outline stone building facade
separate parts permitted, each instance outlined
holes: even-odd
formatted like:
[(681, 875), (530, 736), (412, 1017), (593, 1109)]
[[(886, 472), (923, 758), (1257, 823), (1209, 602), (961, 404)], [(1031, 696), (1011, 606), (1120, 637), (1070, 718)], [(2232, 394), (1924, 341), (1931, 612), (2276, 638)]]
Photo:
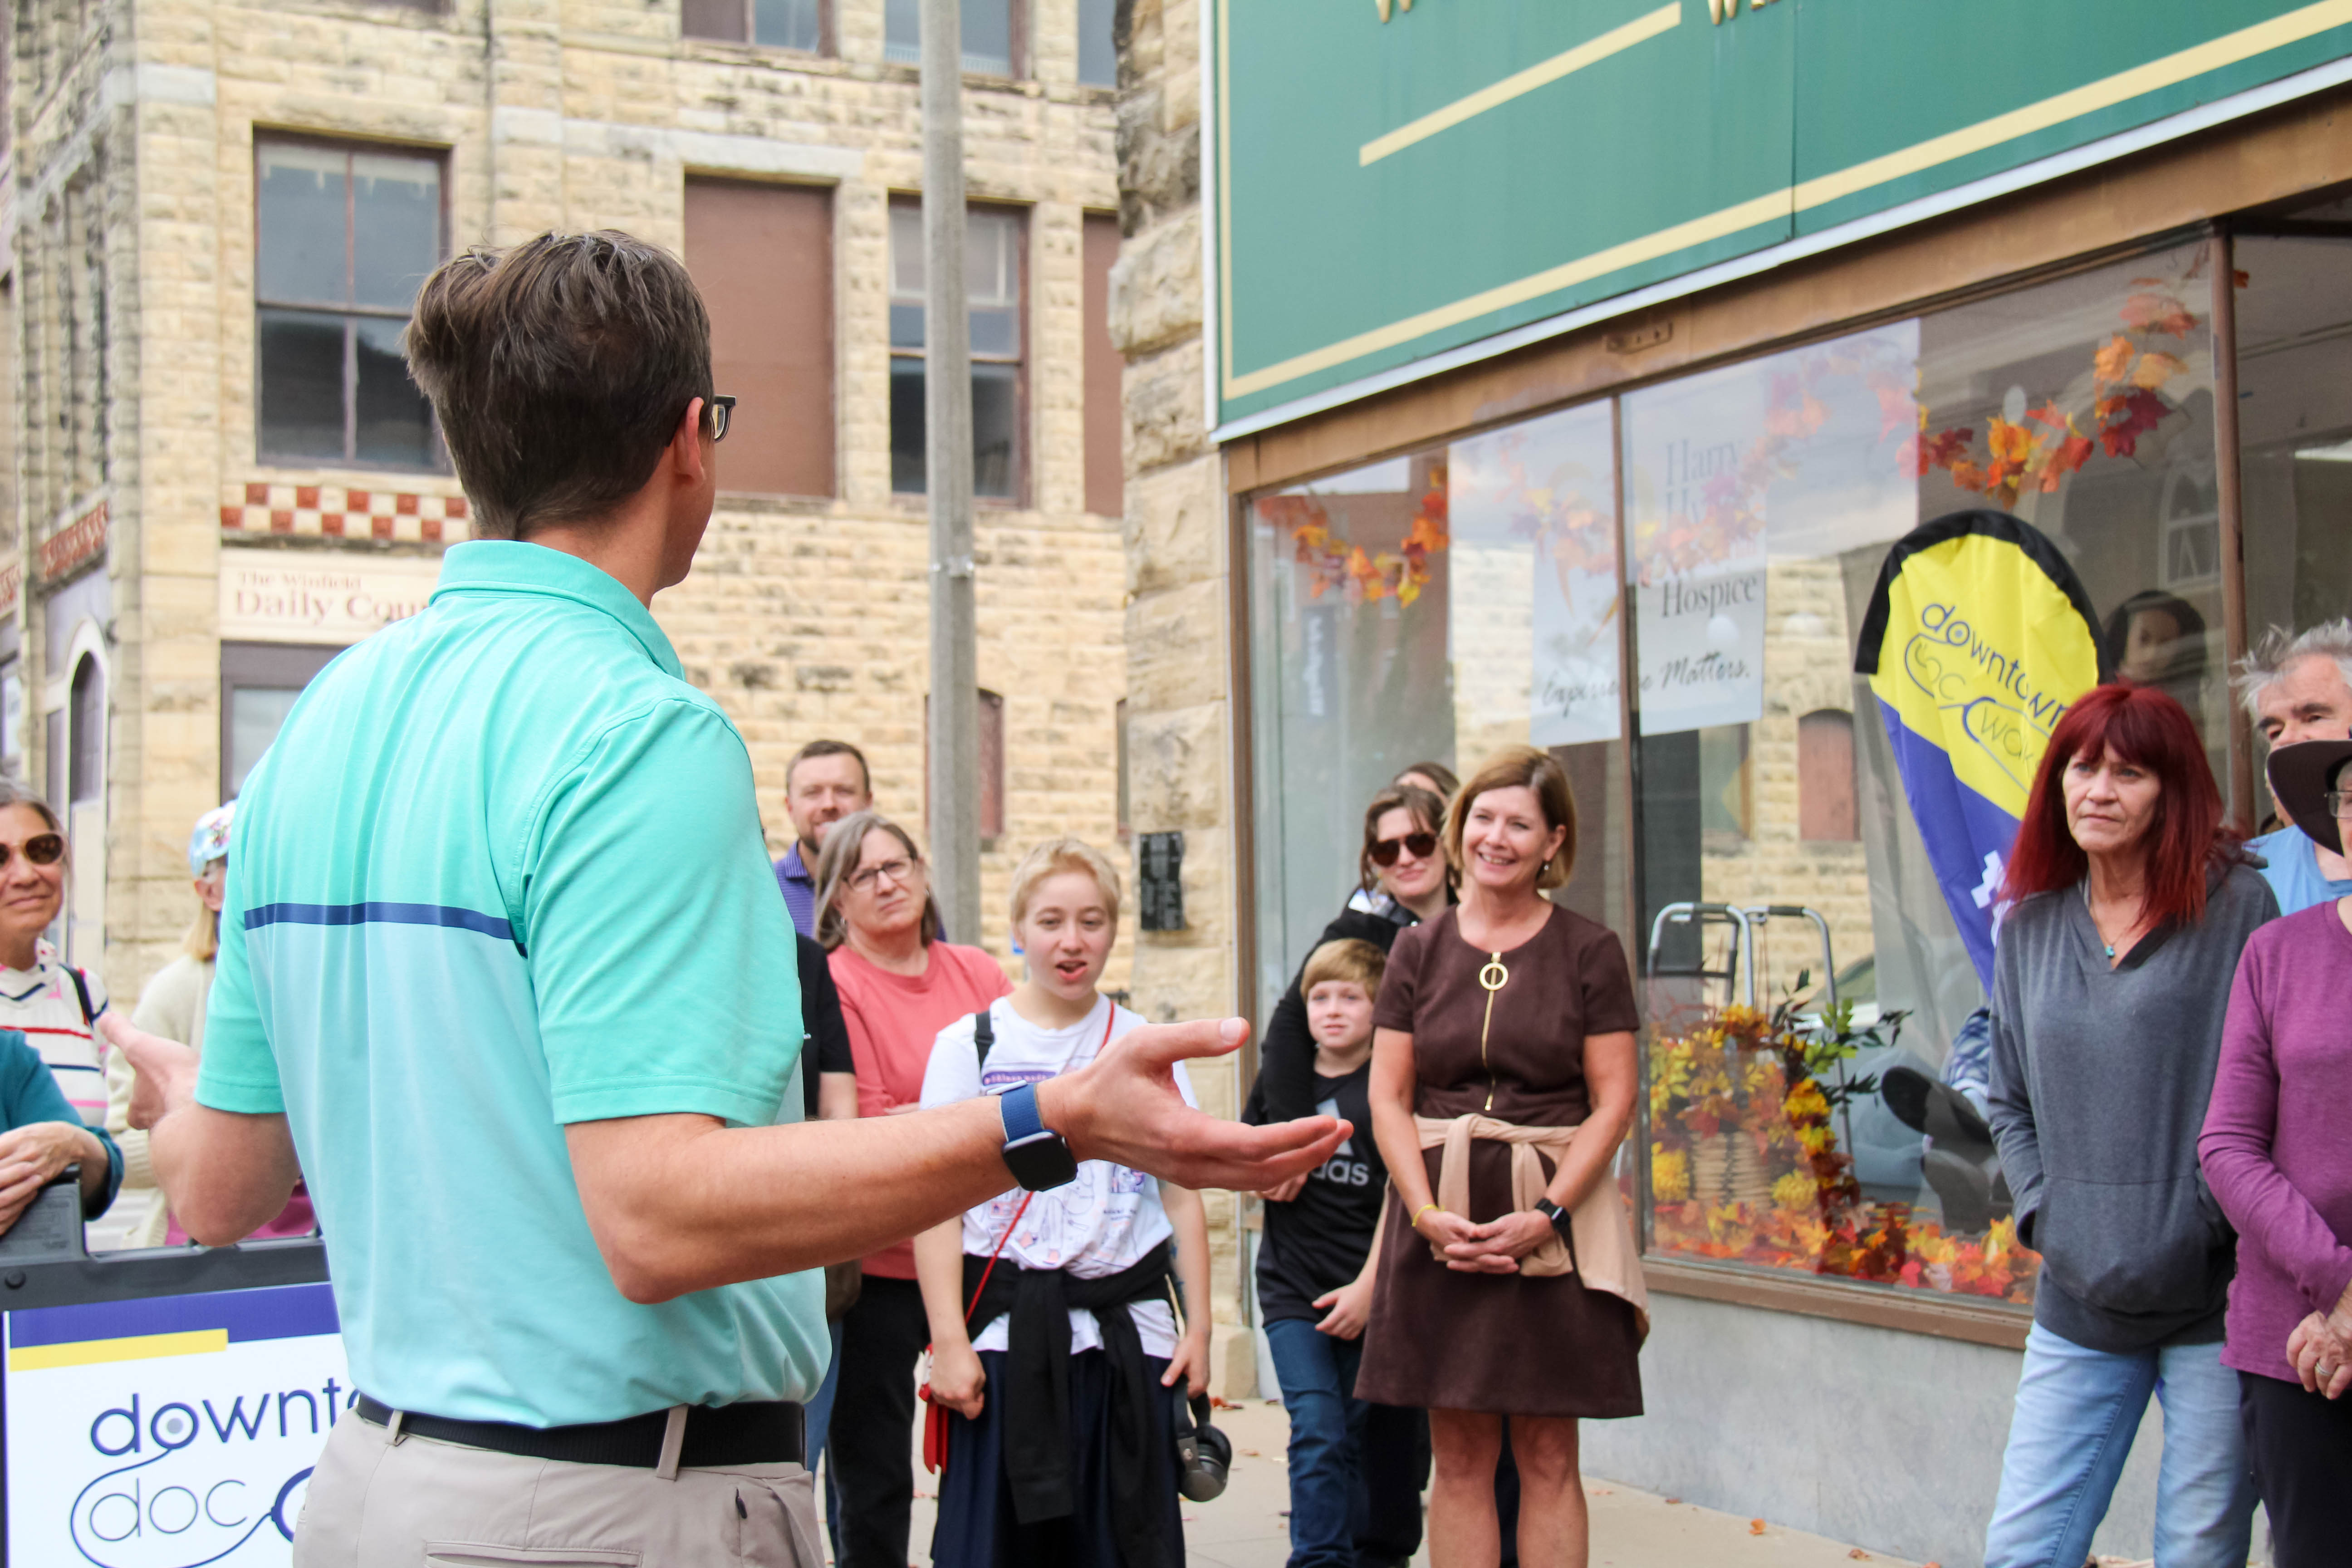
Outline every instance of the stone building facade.
[[(309, 600), (362, 591), (357, 630), (420, 601), (440, 549), (467, 536), (466, 500), (436, 448), (409, 465), (270, 458), (264, 410), (271, 260), (260, 251), (258, 145), (428, 159), (445, 207), (438, 251), (558, 229), (621, 227), (688, 255), (688, 187), (711, 179), (823, 193), (830, 252), (831, 495), (748, 494), (726, 485), (694, 576), (656, 605), (693, 679), (722, 700), (749, 740), (775, 849), (787, 843), (782, 763), (807, 738), (839, 734), (868, 749), (883, 809), (921, 820), (927, 531), (920, 495), (893, 492), (888, 212), (920, 189), (917, 71), (888, 59), (883, 0), (842, 0), (824, 8), (824, 53), (682, 35), (680, 5), (585, 0), (322, 0), (243, 5), (199, 0), (39, 0), (13, 8), (11, 284), (24, 542), (25, 766), (37, 783), (58, 772), (50, 735), (82, 635), (104, 676), (104, 841), (78, 846), (102, 900), (106, 975), (126, 995), (167, 956), (190, 911), (178, 847), (192, 819), (223, 793), (222, 645), (276, 617), (300, 641)], [(1116, 507), (1087, 510), (1085, 227), (1116, 208), (1110, 92), (1077, 81), (1079, 7), (1045, 3), (1025, 22), (1018, 75), (968, 77), (969, 195), (1020, 215), (1023, 483), (979, 516), (981, 681), (1003, 699), (1003, 819), (986, 854), (988, 945), (1009, 959), (999, 904), (1012, 859), (1051, 831), (1115, 838), (1121, 590)], [(225, 566), (255, 574), (246, 607), (223, 600)], [(755, 398), (738, 413), (737, 442), (768, 439)], [(318, 643), (354, 634), (341, 600)]]
[[(890, 241), (921, 187), (919, 89), (902, 6), (878, 0), (820, 0), (782, 10), (813, 21), (803, 50), (751, 40), (778, 8), (718, 0), (26, 0), (9, 8), (5, 405), (12, 408), (5, 627), (10, 767), (70, 805), (78, 864), (66, 944), (126, 1000), (173, 954), (194, 910), (182, 848), (302, 684), (335, 648), (422, 605), (444, 548), (468, 537), (468, 507), (436, 442), (379, 375), (402, 308), (370, 310), (368, 202), (390, 191), (440, 204), (429, 257), (554, 230), (618, 227), (681, 251), (712, 299), (720, 373), (774, 346), (739, 324), (830, 296), (785, 411), (747, 396), (721, 457), (721, 499), (691, 578), (655, 605), (691, 679), (721, 701), (749, 741), (773, 853), (788, 846), (783, 764), (810, 738), (845, 737), (866, 750), (881, 808), (922, 831), (929, 583), (925, 504), (894, 471), (893, 390), (908, 286)], [(998, 6), (1013, 71), (976, 68), (970, 15), (967, 5), (967, 196), (1013, 219), (995, 303), (1013, 321), (1009, 473), (977, 516), (980, 700), (1000, 759), (983, 861), (983, 930), (968, 933), (1013, 967), (1003, 902), (1011, 867), (1031, 844), (1065, 831), (1108, 847), (1122, 838), (1119, 720), (1128, 679), (1115, 357), (1102, 324), (1118, 208), (1108, 5), (1090, 0)], [(274, 253), (264, 182), (284, 168), (346, 203), (342, 300), (278, 309), (304, 258)], [(738, 242), (724, 290), (698, 246), (697, 192), (797, 193), (801, 271), (763, 290), (759, 235)], [(299, 396), (271, 398), (278, 331), (291, 318), (341, 339), (344, 430), (331, 429), (332, 377), (319, 381), (329, 456), (273, 456), (273, 419), (303, 430)], [(814, 496), (730, 487), (726, 468), (778, 436), (780, 419), (824, 480)], [(1203, 1005), (1199, 986), (1162, 989), (1150, 1010)], [(414, 437), (406, 461), (353, 457)], [(1233, 1104), (1223, 1079), (1203, 1084), (1213, 1108)], [(1122, 945), (1109, 984), (1129, 984)]]

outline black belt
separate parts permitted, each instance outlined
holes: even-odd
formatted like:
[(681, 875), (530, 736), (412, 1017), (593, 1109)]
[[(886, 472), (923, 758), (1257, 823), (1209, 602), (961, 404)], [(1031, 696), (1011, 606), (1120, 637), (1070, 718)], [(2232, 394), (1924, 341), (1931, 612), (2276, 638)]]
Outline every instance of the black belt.
[[(401, 1433), (507, 1454), (560, 1462), (653, 1468), (659, 1465), (669, 1412), (661, 1410), (611, 1422), (538, 1428), (515, 1424), (448, 1418), (407, 1412), (401, 1417)], [(802, 1405), (787, 1402), (747, 1402), (719, 1406), (690, 1407), (678, 1461), (681, 1468), (702, 1468), (803, 1461), (805, 1417)], [(390, 1407), (362, 1394), (355, 1405), (363, 1421), (388, 1426), (394, 1415)]]

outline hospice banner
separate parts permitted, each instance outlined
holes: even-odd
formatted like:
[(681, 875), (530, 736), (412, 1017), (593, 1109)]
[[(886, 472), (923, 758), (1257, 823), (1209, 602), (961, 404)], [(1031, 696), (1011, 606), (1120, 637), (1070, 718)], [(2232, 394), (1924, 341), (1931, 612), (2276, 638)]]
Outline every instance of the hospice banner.
[(1990, 990), (2005, 864), (2051, 732), (2069, 706), (2105, 676), (2093, 607), (2070, 563), (2045, 536), (2014, 515), (1973, 510), (1926, 522), (1897, 542), (1886, 556), (1863, 624), (1855, 666), (1876, 695), (1916, 825), (1979, 978)]
[(354, 1400), (330, 1286), (322, 1283), (18, 1310), (5, 1314), (6, 1518), (8, 1563), (45, 1567), (188, 1568), (218, 1563), (238, 1568), (287, 1563), (307, 1481), (336, 1416)]

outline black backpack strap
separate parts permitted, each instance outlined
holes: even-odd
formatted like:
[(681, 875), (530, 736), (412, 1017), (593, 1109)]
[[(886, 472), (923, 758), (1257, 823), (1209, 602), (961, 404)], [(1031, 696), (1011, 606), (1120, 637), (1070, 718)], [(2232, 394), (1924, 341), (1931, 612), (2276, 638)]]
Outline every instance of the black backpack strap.
[(979, 1063), (983, 1066), (993, 1044), (992, 1022), (990, 1009), (982, 1009), (973, 1015), (973, 1040)]
[(94, 1028), (95, 1019), (94, 1011), (86, 979), (81, 971), (77, 967), (67, 965), (65, 971), (78, 997), (86, 1026)]

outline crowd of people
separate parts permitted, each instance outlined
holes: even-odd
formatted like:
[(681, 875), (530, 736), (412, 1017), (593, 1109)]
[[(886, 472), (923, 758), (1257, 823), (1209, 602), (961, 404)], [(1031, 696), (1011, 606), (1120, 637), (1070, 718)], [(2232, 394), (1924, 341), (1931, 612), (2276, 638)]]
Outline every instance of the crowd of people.
[[(406, 346), (477, 510), (478, 539), (450, 549), (431, 608), (355, 647), (318, 679), (236, 802), (198, 822), (188, 850), (198, 918), (130, 1022), (49, 945), (71, 860), (65, 828), (37, 796), (0, 785), (0, 1230), (73, 1170), (87, 1215), (131, 1193), (142, 1241), (325, 1230), (355, 1398), (312, 1473), (294, 1553), (304, 1568), (412, 1562), (455, 1541), (472, 1560), (819, 1563), (813, 1473), (825, 1475), (837, 1560), (855, 1568), (907, 1563), (917, 1414), (940, 1477), (933, 1561), (960, 1567), (1173, 1568), (1184, 1559), (1179, 1500), (1220, 1484), (1208, 1411), (1208, 1188), (1264, 1195), (1256, 1297), (1290, 1426), (1293, 1568), (1392, 1563), (1428, 1543), (1439, 1565), (1588, 1561), (1578, 1423), (1640, 1415), (1648, 1300), (1616, 1158), (1635, 1121), (1638, 1009), (1622, 942), (1551, 898), (1577, 865), (1578, 803), (1557, 759), (1514, 747), (1470, 773), (1419, 763), (1368, 803), (1357, 884), (1274, 1012), (1242, 1121), (1201, 1115), (1184, 1061), (1238, 1049), (1241, 1021), (1150, 1026), (1102, 992), (1125, 889), (1109, 856), (1067, 837), (1036, 845), (1013, 872), (1007, 910), (1024, 978), (945, 930), (917, 837), (877, 810), (866, 759), (843, 740), (803, 746), (784, 780), (793, 842), (771, 865), (741, 737), (683, 672), (648, 606), (694, 560), (732, 405), (710, 389), (708, 317), (674, 257), (604, 233), (466, 253), (426, 282)], [(2262, 644), (2239, 687), (2268, 740), (2280, 826), (2249, 842), (2230, 832), (2194, 724), (2152, 665), (2085, 695), (2055, 729), (2009, 864), (1982, 1090), (2022, 1237), (2044, 1263), (1986, 1557), (2000, 1565), (2082, 1563), (2151, 1394), (2166, 1410), (2156, 1542), (2166, 1568), (2243, 1563), (2254, 1500), (2267, 1503), (2279, 1568), (2336, 1562), (2352, 1438), (2352, 1142), (2340, 1104), (2352, 1054), (2323, 977), (2352, 954), (2352, 623)], [(2152, 646), (2186, 606), (2147, 603), (2122, 624)]]

